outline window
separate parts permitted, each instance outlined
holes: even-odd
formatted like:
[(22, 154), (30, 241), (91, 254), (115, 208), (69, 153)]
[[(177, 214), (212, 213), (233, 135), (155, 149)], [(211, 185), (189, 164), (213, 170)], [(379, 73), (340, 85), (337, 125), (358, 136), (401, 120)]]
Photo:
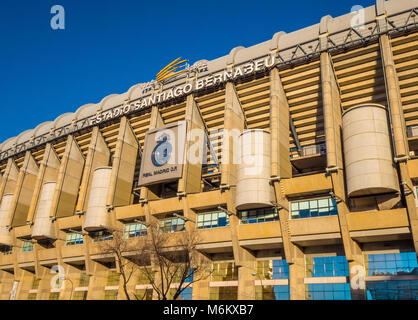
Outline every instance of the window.
[(221, 212), (216, 212), (200, 214), (198, 215), (197, 226), (198, 229), (206, 229), (222, 227), (229, 226), (229, 217), (225, 212), (219, 211)]
[(415, 252), (402, 252), (404, 253), (380, 254), (369, 254), (368, 257), (366, 267), (369, 276), (394, 275), (403, 275), (414, 274), (418, 275), (418, 266), (416, 254)]
[(136, 289), (135, 292), (136, 299), (141, 300), (152, 300), (153, 293), (153, 289)]
[(172, 233), (185, 231), (185, 222), (183, 219), (179, 218), (170, 218), (172, 219), (168, 219), (160, 221), (160, 227), (163, 233)]
[(90, 276), (88, 276), (84, 271), (80, 274), (79, 287), (88, 287), (90, 280)]
[(59, 300), (59, 294), (61, 293), (57, 292), (51, 292), (49, 296), (48, 300)]
[(93, 239), (94, 242), (99, 242), (111, 240), (113, 239), (113, 235), (109, 232), (103, 230), (103, 231), (92, 232), (91, 234), (90, 234)]
[(117, 300), (118, 291), (116, 290), (107, 290), (106, 289), (105, 294), (104, 300)]
[(150, 280), (149, 277), (153, 277), (151, 278), (154, 279), (154, 274), (151, 269), (151, 267), (147, 267), (147, 269), (143, 268), (140, 269), (139, 272), (137, 283), (141, 285), (150, 284)]
[[(190, 287), (188, 287), (183, 290), (177, 298), (177, 300), (192, 300), (192, 295), (193, 289)], [(170, 294), (174, 299), (174, 295), (177, 291), (177, 289), (175, 288), (171, 288), (170, 290)]]
[(119, 284), (120, 278), (120, 274), (118, 273), (114, 270), (109, 270), (107, 281), (107, 286), (118, 286)]
[(255, 289), (255, 299), (258, 300), (290, 300), (290, 295), (289, 286), (268, 286), (264, 285), (262, 286), (256, 286)]
[(348, 263), (345, 256), (333, 256), (329, 257), (321, 257), (307, 258), (306, 264), (307, 274), (308, 277), (340, 277), (349, 276)]
[(223, 262), (219, 263), (213, 263), (213, 271), (211, 276), (211, 281), (217, 282), (230, 281), (234, 281), (238, 280), (238, 270), (235, 266), (234, 262)]
[(210, 287), (209, 294), (209, 300), (237, 300), (238, 298), (238, 287), (234, 286), (231, 286), (227, 287)]
[(87, 297), (88, 291), (77, 291), (75, 292), (74, 292), (72, 296), (72, 300), (87, 300)]
[(147, 233), (147, 228), (145, 225), (141, 224), (127, 224), (129, 225), (125, 225), (125, 230), (124, 234), (125, 238), (132, 238), (136, 237), (145, 236)]
[(13, 254), (13, 251), (11, 246), (4, 246), (0, 248), (0, 252), (1, 251), (3, 255), (9, 255)]
[(37, 296), (37, 293), (29, 293), (28, 296), (27, 300), (36, 300)]
[(337, 206), (335, 200), (331, 198), (326, 198), (322, 199), (318, 199), (306, 201), (294, 202), (291, 203), (291, 218), (293, 219), (308, 218), (324, 216), (334, 215), (338, 214)]
[(367, 299), (370, 300), (418, 300), (418, 280), (396, 281), (390, 280), (392, 281), (367, 281), (366, 285), (367, 287)]
[(32, 288), (30, 289), (35, 290), (39, 288), (40, 280), (41, 279), (34, 279), (32, 284)]
[(83, 244), (83, 235), (79, 233), (68, 233), (66, 239), (66, 246), (71, 246), (76, 245)]
[(257, 261), (257, 280), (272, 280), (285, 279), (289, 279), (289, 266), (285, 260), (266, 260), (262, 261)]
[(255, 210), (243, 211), (239, 212), (240, 220), (241, 220), (241, 224), (251, 224), (268, 222), (279, 221), (279, 216), (277, 210), (274, 208), (268, 208), (264, 209), (259, 209)]
[(308, 300), (351, 300), (350, 283), (326, 283), (324, 284), (311, 284), (307, 285), (308, 290), (306, 294)]
[(33, 251), (34, 247), (33, 248), (33, 243), (30, 241), (24, 241), (22, 247), (22, 252), (29, 252)]

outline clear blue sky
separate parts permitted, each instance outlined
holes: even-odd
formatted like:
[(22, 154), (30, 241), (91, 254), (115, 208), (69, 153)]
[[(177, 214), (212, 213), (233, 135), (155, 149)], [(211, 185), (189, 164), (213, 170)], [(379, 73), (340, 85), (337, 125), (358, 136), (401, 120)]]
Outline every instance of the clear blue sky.
[[(232, 0), (192, 1), (84, 0), (19, 0), (0, 0), (0, 106), (1, 110), (0, 143), (45, 121), (51, 121), (65, 112), (74, 112), (79, 107), (88, 103), (96, 103), (109, 94), (126, 92), (133, 84), (150, 81), (161, 68), (177, 57), (188, 58), (191, 64), (202, 59), (210, 60), (227, 54), (236, 46), (249, 46), (268, 40), (278, 31), (291, 32), (318, 23), (323, 16), (329, 14), (334, 17), (349, 13), (353, 5), (371, 6), (375, 0), (340, 0), (258, 1)], [(51, 30), (51, 7), (58, 4), (65, 8), (65, 30)]]

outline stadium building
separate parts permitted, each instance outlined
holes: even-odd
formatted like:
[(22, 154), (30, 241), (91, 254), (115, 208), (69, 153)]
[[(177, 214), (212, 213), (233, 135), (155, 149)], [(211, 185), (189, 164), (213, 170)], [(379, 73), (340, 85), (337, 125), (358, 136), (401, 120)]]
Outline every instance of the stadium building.
[[(124, 94), (107, 96), (100, 103), (81, 106), (75, 113), (66, 113), (0, 144), (0, 299), (125, 299), (116, 257), (101, 252), (100, 244), (111, 239), (113, 230), (124, 230), (128, 242), (147, 235), (146, 223), (155, 218), (173, 236), (185, 230), (197, 230), (200, 241), (197, 248), (213, 264), (211, 276), (194, 284), (182, 294), (181, 299), (260, 299), (293, 300), (418, 299), (418, 225), (416, 188), (418, 181), (418, 0), (377, 0), (374, 6), (336, 18), (325, 16), (315, 25), (290, 33), (278, 32), (270, 40), (248, 48), (236, 47), (227, 55), (211, 61), (202, 60), (178, 73), (169, 73), (169, 67), (162, 70), (154, 81), (133, 86)], [(140, 275), (129, 283), (130, 290), (145, 293), (147, 298), (153, 298), (152, 288)], [(246, 161), (231, 161), (244, 154), (262, 160), (262, 170), (256, 170)], [(65, 285), (62, 290), (50, 286), (57, 270), (65, 275)], [(194, 144), (193, 132), (203, 132), (204, 139)], [(239, 148), (234, 147), (232, 132), (238, 133)], [(201, 163), (191, 160), (196, 153), (202, 155)], [(168, 161), (175, 152), (178, 161)]]

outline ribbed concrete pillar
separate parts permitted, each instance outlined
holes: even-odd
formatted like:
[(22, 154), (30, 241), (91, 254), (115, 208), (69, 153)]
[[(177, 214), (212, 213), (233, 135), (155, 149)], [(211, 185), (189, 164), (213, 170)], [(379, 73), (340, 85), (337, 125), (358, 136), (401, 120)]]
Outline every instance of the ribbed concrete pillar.
[(0, 187), (0, 199), (2, 198), (4, 194), (13, 193), (15, 190), (16, 184), (18, 177), (19, 171), (13, 159), (9, 157), (6, 167)]
[(50, 215), (52, 217), (60, 218), (74, 215), (75, 209), (80, 183), (85, 161), (84, 157), (77, 143), (72, 135), (69, 135), (67, 139), (66, 149), (61, 160), (61, 164), (59, 169), (56, 187), (52, 203)]
[(41, 191), (43, 186), (45, 182), (52, 182), (57, 181), (58, 176), (58, 172), (60, 165), (60, 161), (52, 145), (48, 143), (45, 149), (43, 158), (39, 168), (38, 174), (30, 204), (29, 209), (27, 220), (28, 223), (32, 223), (34, 219), (36, 211), (38, 207)]
[(395, 147), (396, 157), (400, 158), (409, 155), (408, 151), (406, 131), (406, 127), (405, 123), (398, 79), (389, 37), (387, 34), (382, 34), (379, 39), (380, 43), (381, 56), (384, 69), (386, 83), (387, 95), (390, 110), (393, 133), (393, 139)]
[(225, 101), (224, 128), (222, 147), (221, 180), (221, 186), (226, 188), (237, 185), (237, 166), (236, 162), (238, 147), (238, 137), (240, 133), (242, 133), (245, 128), (245, 116), (234, 86), (233, 82), (227, 82), (225, 92)]
[(328, 52), (322, 52), (320, 57), (322, 97), (323, 101), (324, 124), (325, 130), (327, 154), (327, 167), (330, 169), (342, 166), (341, 139), (341, 122), (340, 95), (333, 70), (331, 58)]
[(270, 71), (270, 123), (271, 145), (271, 173), (272, 177), (276, 177), (282, 179), (292, 177), (292, 170), (290, 161), (289, 140), (289, 106), (287, 100), (280, 77), (278, 69), (275, 68)]
[(186, 112), (185, 117), (186, 125), (185, 162), (183, 166), (183, 177), (179, 180), (178, 187), (178, 194), (197, 193), (201, 191), (202, 160), (205, 155), (203, 155), (205, 138), (205, 127), (204, 122), (193, 95), (188, 95), (186, 103)]
[[(150, 123), (149, 130), (155, 129), (159, 127), (164, 126), (164, 122), (163, 120), (160, 112), (158, 106), (153, 106), (151, 112), (150, 119)], [(144, 202), (146, 202), (149, 200), (155, 200), (159, 198), (153, 191), (153, 187), (141, 187), (140, 196), (140, 200)]]
[(90, 193), (92, 178), (93, 180), (93, 173), (96, 168), (101, 167), (108, 166), (110, 159), (110, 151), (106, 144), (105, 140), (100, 132), (99, 127), (94, 127), (92, 131), (91, 140), (89, 146), (88, 153), (86, 159), (81, 182), (77, 205), (76, 208), (76, 212), (81, 213), (85, 213), (87, 209), (88, 198)]
[(130, 204), (134, 174), (135, 170), (136, 162), (138, 155), (139, 144), (134, 132), (126, 117), (122, 117), (119, 130), (113, 162), (111, 180), (106, 202), (108, 207), (122, 206)]
[(30, 151), (26, 151), (25, 157), (23, 165), (20, 169), (18, 179), (14, 193), (14, 196), (11, 208), (10, 209), (10, 225), (14, 227), (19, 226), (24, 226), (26, 223), (30, 205), (31, 200), (34, 190), (39, 169)]

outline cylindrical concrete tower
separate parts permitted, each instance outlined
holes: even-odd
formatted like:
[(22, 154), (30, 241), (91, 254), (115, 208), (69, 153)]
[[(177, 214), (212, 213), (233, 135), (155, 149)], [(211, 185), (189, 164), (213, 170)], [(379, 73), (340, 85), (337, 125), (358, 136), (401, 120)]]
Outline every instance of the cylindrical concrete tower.
[(8, 223), (9, 213), (12, 203), (13, 198), (14, 194), (5, 194), (3, 197), (0, 208), (0, 245), (10, 246), (13, 243), (11, 235), (7, 227)]
[(393, 192), (399, 191), (398, 178), (393, 164), (393, 160), (386, 107), (374, 104), (366, 104), (351, 108), (343, 114), (343, 143), (347, 188), (347, 192), (350, 197)]
[(85, 219), (84, 228), (87, 232), (91, 232), (103, 229), (110, 226), (110, 222), (109, 213), (107, 212), (106, 205), (107, 195), (111, 177), (112, 167), (101, 167), (96, 169), (95, 169), (92, 181), (90, 194), (89, 196), (86, 215)]
[(244, 210), (268, 207), (272, 206), (271, 200), (274, 200), (273, 190), (270, 184), (271, 172), (271, 150), (270, 133), (263, 130), (248, 130), (243, 132), (239, 138), (240, 157), (239, 162), (238, 169), (236, 201), (236, 210)]
[(43, 186), (41, 193), (38, 207), (35, 218), (34, 225), (32, 232), (32, 238), (39, 240), (48, 239), (55, 239), (55, 234), (50, 216), (50, 213), (55, 190), (56, 186), (56, 182), (46, 182)]

